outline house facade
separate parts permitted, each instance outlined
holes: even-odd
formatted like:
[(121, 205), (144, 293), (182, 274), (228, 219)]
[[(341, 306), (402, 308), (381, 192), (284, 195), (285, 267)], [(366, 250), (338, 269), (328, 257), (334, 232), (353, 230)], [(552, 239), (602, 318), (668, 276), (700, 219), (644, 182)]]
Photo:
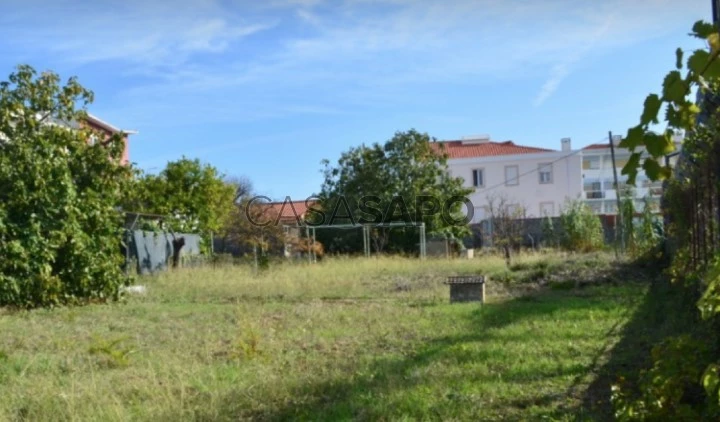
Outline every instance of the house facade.
[[(129, 155), (129, 135), (137, 134), (138, 132), (134, 130), (123, 130), (112, 125), (89, 113), (87, 113), (87, 118), (83, 123), (92, 129), (100, 132), (105, 135), (105, 139), (106, 139), (115, 134), (119, 134), (122, 136), (124, 147), (121, 159), (121, 163), (125, 165), (130, 164)], [(92, 138), (89, 142), (96, 142)]]
[(556, 150), (518, 145), (511, 141), (498, 142), (492, 141), (488, 135), (469, 136), (458, 140), (437, 142), (438, 146), (448, 155), (448, 167), (452, 176), (462, 178), (465, 186), (474, 190), (469, 198), (474, 208), (472, 224), (481, 222), (490, 217), (490, 206), (492, 200), (495, 208), (501, 199), (509, 209), (521, 207), (525, 210), (524, 217), (558, 216), (566, 200), (580, 198), (582, 194), (581, 163), (580, 151), (572, 151), (570, 138), (561, 139), (560, 149)]
[[(81, 121), (66, 121), (54, 118), (49, 118), (49, 124), (53, 125), (57, 125), (73, 129), (88, 128), (100, 133), (103, 141), (115, 134), (120, 134), (123, 141), (123, 151), (121, 157), (121, 164), (126, 165), (130, 164), (129, 149), (129, 136), (139, 133), (134, 130), (127, 130), (121, 129), (89, 113), (85, 113), (85, 118)], [(93, 134), (87, 142), (92, 145), (97, 142), (102, 141)]]

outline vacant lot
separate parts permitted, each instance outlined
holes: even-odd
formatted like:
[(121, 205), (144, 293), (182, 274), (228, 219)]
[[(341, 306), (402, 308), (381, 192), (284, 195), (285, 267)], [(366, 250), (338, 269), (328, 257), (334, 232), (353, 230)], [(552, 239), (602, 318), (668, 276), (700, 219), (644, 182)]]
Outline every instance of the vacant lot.
[[(130, 296), (122, 303), (74, 308), (0, 313), (0, 420), (222, 420), (255, 419), (271, 420), (424, 419), (568, 419), (589, 416), (583, 409), (586, 390), (629, 317), (642, 300), (646, 287), (635, 280), (611, 277), (607, 257), (574, 257), (571, 262), (556, 254), (523, 257), (508, 271), (498, 258), (450, 261), (440, 260), (382, 259), (330, 260), (314, 265), (279, 266), (257, 276), (244, 267), (192, 270), (137, 280), (148, 287), (146, 293)], [(490, 303), (449, 305), (447, 287), (441, 283), (448, 274), (491, 273)], [(592, 274), (603, 283), (576, 286), (575, 280), (592, 281)]]

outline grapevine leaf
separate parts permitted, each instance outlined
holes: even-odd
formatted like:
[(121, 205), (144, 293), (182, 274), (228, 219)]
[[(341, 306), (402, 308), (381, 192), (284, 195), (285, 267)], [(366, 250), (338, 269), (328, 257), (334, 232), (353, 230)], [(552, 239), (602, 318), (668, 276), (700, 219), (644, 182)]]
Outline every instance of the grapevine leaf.
[(708, 52), (704, 50), (696, 50), (688, 60), (688, 68), (695, 74), (696, 78), (703, 77), (706, 79), (715, 79), (720, 78), (720, 61), (717, 57), (717, 53), (712, 55)]
[(682, 127), (682, 120), (680, 112), (677, 110), (673, 104), (669, 103), (666, 108), (665, 119), (668, 123), (669, 126), (674, 127)]
[(716, 30), (713, 24), (699, 20), (693, 26), (691, 35), (701, 39), (707, 39), (709, 35), (715, 32)]
[(712, 55), (710, 63), (705, 71), (702, 76), (707, 79), (716, 79), (720, 78), (720, 61), (716, 55)]
[(687, 101), (681, 105), (679, 111), (680, 121), (681, 125), (675, 127), (681, 127), (685, 129), (691, 129), (695, 124), (697, 116), (700, 112), (700, 109), (697, 104)]
[(695, 50), (692, 55), (688, 59), (687, 66), (692, 72), (696, 74), (700, 74), (703, 70), (708, 62), (710, 58), (710, 54), (704, 50)]
[(684, 52), (681, 48), (677, 48), (676, 53), (676, 69), (681, 70), (683, 67), (683, 58)]
[(658, 123), (658, 113), (662, 104), (662, 102), (657, 94), (651, 94), (646, 97), (643, 112), (641, 118), (641, 125), (647, 125), (651, 123)]
[(638, 152), (632, 154), (623, 168), (621, 172), (622, 175), (627, 175), (628, 179), (627, 183), (630, 185), (634, 185), (638, 170), (640, 158), (640, 153), (636, 153)]
[(682, 77), (679, 71), (671, 71), (665, 78), (663, 84), (663, 99), (675, 103), (681, 103), (690, 92), (689, 87), (685, 80)]
[(670, 174), (669, 169), (661, 166), (655, 158), (646, 158), (642, 166), (645, 172), (649, 179), (653, 181), (662, 180), (668, 178)]
[(658, 134), (649, 132), (644, 135), (643, 142), (649, 154), (654, 157), (659, 157), (671, 153), (674, 149), (674, 144), (671, 137), (671, 134), (667, 133), (663, 134)]
[(632, 150), (642, 145), (645, 131), (644, 127), (641, 125), (639, 125), (629, 129), (627, 135), (622, 140), (619, 144), (619, 147), (626, 148)]

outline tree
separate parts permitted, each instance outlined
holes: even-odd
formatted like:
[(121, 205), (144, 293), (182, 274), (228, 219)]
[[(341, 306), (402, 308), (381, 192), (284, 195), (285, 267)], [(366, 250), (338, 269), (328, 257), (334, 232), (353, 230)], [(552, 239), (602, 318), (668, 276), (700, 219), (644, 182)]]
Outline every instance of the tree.
[(494, 245), (503, 249), (508, 267), (511, 261), (511, 251), (519, 249), (522, 243), (523, 227), (523, 221), (527, 215), (526, 207), (520, 204), (512, 203), (505, 194), (494, 194), (487, 195), (487, 206), (490, 214), (492, 225), (492, 237)]
[(232, 212), (238, 186), (226, 183), (216, 168), (208, 164), (203, 164), (197, 159), (184, 158), (171, 162), (158, 175), (140, 174), (135, 178), (132, 193), (126, 200), (125, 207), (126, 211), (165, 215), (170, 217), (163, 221), (163, 229), (178, 232), (187, 232), (200, 233), (203, 237), (206, 248), (210, 238), (210, 233), (217, 233), (224, 227)]
[(0, 204), (0, 304), (24, 307), (47, 306), (94, 300), (117, 299), (120, 288), (126, 281), (121, 270), (121, 216), (116, 209), (130, 177), (129, 168), (121, 164), (123, 141), (119, 133), (91, 146), (88, 141), (93, 134), (89, 128), (72, 128), (87, 118), (84, 109), (93, 99), (93, 94), (72, 78), (61, 86), (58, 74), (50, 72), (37, 73), (31, 66), (22, 65), (4, 82), (0, 82)]
[[(406, 132), (397, 132), (394, 137), (383, 144), (361, 145), (344, 152), (334, 166), (327, 160), (323, 161), (325, 178), (320, 195), (320, 205), (326, 217), (325, 224), (350, 223), (425, 222), (428, 233), (445, 233), (460, 237), (467, 235), (469, 230), (461, 212), (463, 201), (450, 199), (463, 199), (472, 191), (463, 187), (462, 179), (453, 177), (448, 173), (447, 157), (439, 143), (435, 144), (428, 134), (412, 129)], [(379, 227), (371, 231), (371, 239), (377, 251), (382, 251), (387, 247), (392, 235), (403, 238), (403, 230)], [(414, 245), (417, 240), (417, 234), (412, 241), (409, 236), (404, 237), (405, 249), (411, 249), (410, 242)]]
[(226, 183), (232, 187), (235, 193), (234, 205), (220, 233), (224, 249), (245, 253), (251, 252), (257, 248), (262, 256), (268, 251), (284, 247), (286, 241), (283, 227), (275, 223), (277, 216), (272, 208), (255, 199), (259, 198), (254, 192), (252, 184), (248, 178), (227, 178)]

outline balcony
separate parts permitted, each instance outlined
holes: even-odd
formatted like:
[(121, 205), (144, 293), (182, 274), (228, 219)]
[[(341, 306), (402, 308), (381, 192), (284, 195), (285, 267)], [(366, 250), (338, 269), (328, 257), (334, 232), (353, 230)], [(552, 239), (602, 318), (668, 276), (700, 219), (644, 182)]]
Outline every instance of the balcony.
[(601, 199), (605, 198), (605, 192), (603, 191), (585, 191), (585, 198), (588, 199)]

